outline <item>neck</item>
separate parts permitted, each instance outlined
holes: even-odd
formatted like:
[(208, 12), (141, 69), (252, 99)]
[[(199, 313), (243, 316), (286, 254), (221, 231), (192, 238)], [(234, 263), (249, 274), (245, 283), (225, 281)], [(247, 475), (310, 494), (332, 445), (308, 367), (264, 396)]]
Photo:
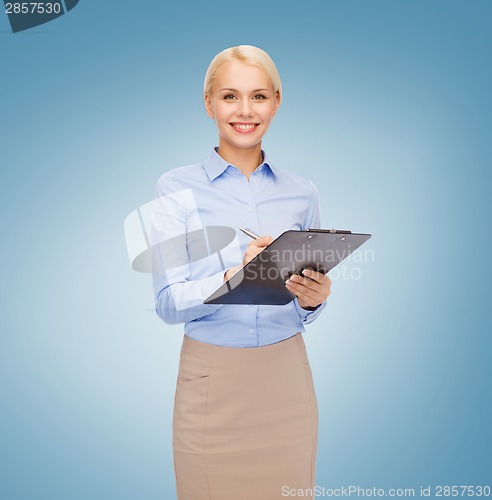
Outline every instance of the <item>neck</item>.
[(242, 149), (232, 148), (227, 144), (220, 143), (218, 150), (218, 154), (229, 163), (237, 167), (249, 179), (250, 174), (261, 164), (263, 160), (261, 152), (261, 142), (252, 148)]

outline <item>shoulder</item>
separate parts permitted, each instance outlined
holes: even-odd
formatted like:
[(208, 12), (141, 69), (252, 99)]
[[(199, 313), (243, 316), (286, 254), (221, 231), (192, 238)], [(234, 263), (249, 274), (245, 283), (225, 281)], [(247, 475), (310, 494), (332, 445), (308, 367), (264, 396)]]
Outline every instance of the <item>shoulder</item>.
[(301, 191), (308, 196), (316, 195), (318, 192), (317, 188), (313, 181), (307, 177), (298, 173), (275, 166), (273, 166), (278, 178), (282, 183), (295, 187), (297, 191)]
[(188, 188), (190, 184), (190, 180), (195, 179), (203, 174), (202, 163), (196, 163), (185, 166), (174, 168), (165, 172), (164, 174), (160, 176), (156, 184), (155, 191), (156, 195), (177, 191)]

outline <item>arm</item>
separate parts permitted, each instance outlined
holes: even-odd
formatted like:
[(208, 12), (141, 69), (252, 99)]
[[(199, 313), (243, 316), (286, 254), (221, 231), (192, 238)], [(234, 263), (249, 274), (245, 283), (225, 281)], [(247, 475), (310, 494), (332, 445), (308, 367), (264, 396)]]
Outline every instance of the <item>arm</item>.
[[(287, 282), (286, 287), (296, 295), (294, 302), (297, 311), (303, 323), (308, 324), (315, 320), (326, 306), (326, 300), (330, 293), (331, 280), (326, 276), (321, 273), (313, 272), (310, 277), (298, 277), (296, 282)], [(302, 229), (306, 230), (309, 228), (320, 228), (320, 205), (319, 192), (313, 182), (309, 181), (311, 188), (311, 194), (308, 200), (306, 215)]]
[(159, 317), (168, 324), (177, 324), (191, 321), (213, 313), (223, 305), (202, 304), (204, 300), (224, 282), (224, 271), (222, 270), (208, 277), (192, 280), (191, 265), (187, 244), (190, 232), (200, 237), (201, 224), (191, 189), (183, 189), (171, 176), (165, 175), (157, 183), (150, 216), (150, 242), (152, 249), (152, 269), (156, 311)]

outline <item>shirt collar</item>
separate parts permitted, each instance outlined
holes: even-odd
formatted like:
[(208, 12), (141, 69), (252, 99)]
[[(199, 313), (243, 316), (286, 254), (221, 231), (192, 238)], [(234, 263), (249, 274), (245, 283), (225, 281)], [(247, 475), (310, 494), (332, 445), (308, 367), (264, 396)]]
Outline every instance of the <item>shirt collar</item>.
[[(215, 147), (212, 152), (206, 160), (202, 163), (203, 167), (209, 178), (212, 181), (223, 173), (230, 165), (227, 161), (222, 158), (217, 152), (218, 147)], [(273, 174), (277, 175), (276, 169), (272, 166), (266, 155), (265, 151), (261, 150), (263, 157), (263, 163), (260, 165), (264, 165), (271, 170)]]

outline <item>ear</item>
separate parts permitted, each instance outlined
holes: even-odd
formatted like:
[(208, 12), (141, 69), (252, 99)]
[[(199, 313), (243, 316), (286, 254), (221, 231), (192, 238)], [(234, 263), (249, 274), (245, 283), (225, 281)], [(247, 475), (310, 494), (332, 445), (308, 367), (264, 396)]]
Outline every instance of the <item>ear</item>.
[(272, 114), (273, 118), (274, 117), (278, 110), (280, 106), (280, 95), (278, 91), (277, 91), (274, 98), (275, 102), (274, 107)]
[(213, 112), (210, 95), (209, 94), (205, 94), (204, 97), (204, 102), (206, 111), (208, 115), (211, 119), (215, 120), (214, 112)]

